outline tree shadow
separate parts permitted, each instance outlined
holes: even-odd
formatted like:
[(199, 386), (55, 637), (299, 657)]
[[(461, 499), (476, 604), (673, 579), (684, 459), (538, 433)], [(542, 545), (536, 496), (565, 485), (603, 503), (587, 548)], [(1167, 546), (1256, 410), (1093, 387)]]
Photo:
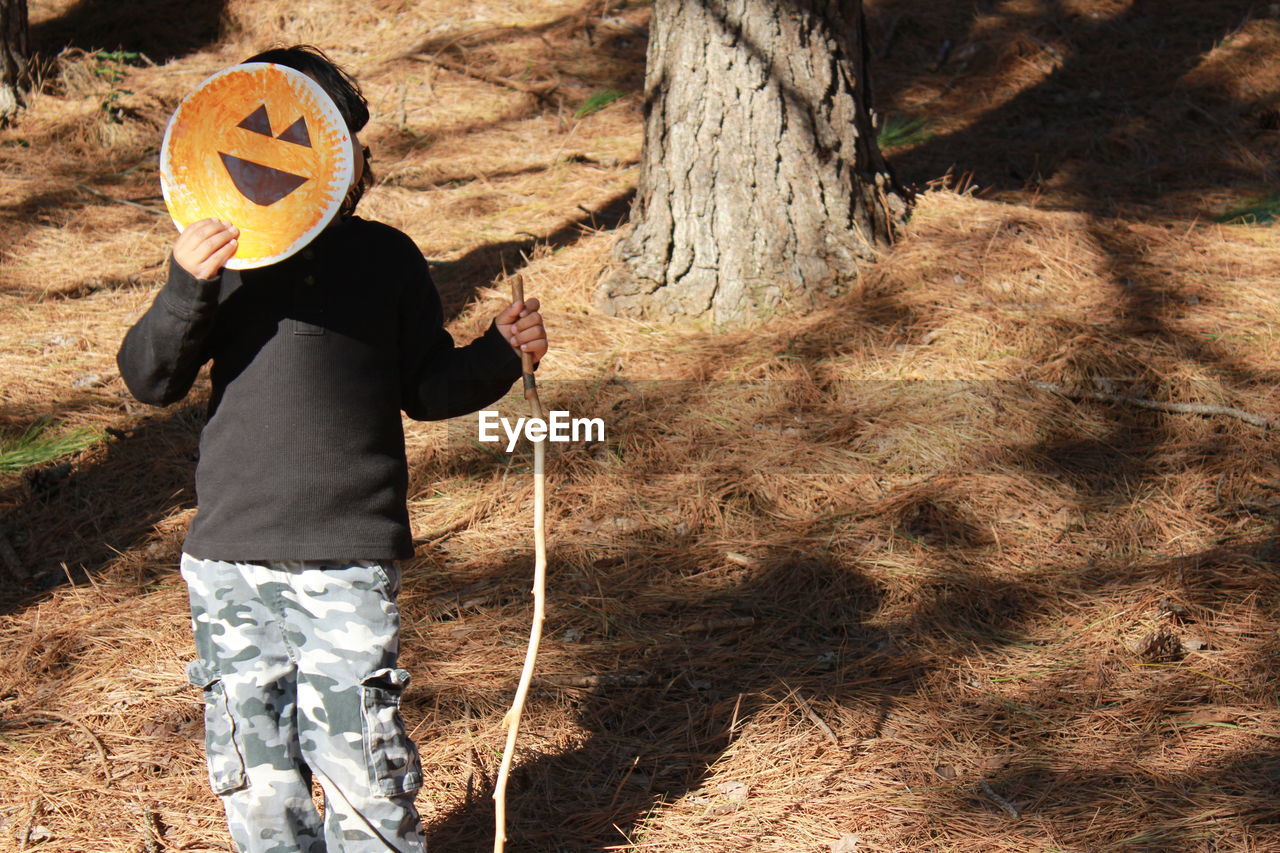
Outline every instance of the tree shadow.
[[(1170, 735), (1194, 712), (1232, 702), (1264, 701), (1277, 668), (1263, 626), (1249, 653), (1209, 687), (1195, 665), (1168, 673), (1153, 668), (1150, 693), (1117, 692), (1073, 666), (1063, 673), (1014, 675), (1012, 691), (993, 682), (969, 685), (955, 704), (932, 704), (939, 682), (953, 679), (960, 661), (1038, 643), (1066, 598), (1081, 609), (1098, 596), (1124, 596), (1138, 577), (1161, 580), (1168, 598), (1186, 604), (1180, 625), (1236, 605), (1256, 587), (1250, 576), (1277, 575), (1258, 556), (1273, 536), (1252, 537), (1175, 558), (1145, 559), (1111, 553), (1102, 539), (1067, 566), (1041, 561), (1014, 575), (995, 566), (1001, 547), (993, 522), (971, 499), (975, 463), (954, 459), (944, 471), (889, 489), (883, 500), (781, 529), (767, 496), (753, 492), (751, 471), (770, 466), (771, 448), (761, 447), (757, 460), (709, 447), (705, 501), (719, 502), (759, 545), (749, 561), (724, 560), (714, 526), (687, 533), (647, 525), (602, 557), (573, 538), (550, 556), (560, 586), (545, 637), (577, 631), (572, 650), (540, 678), (525, 721), (536, 728), (538, 715), (568, 706), (586, 735), (565, 749), (539, 751), (518, 764), (509, 795), (509, 848), (521, 851), (604, 851), (637, 840), (656, 809), (681, 799), (685, 815), (711, 833), (716, 819), (746, 808), (706, 784), (744, 726), (771, 715), (840, 720), (828, 737), (815, 722), (807, 748), (838, 766), (873, 748), (904, 703), (927, 701), (937, 726), (915, 739), (943, 749), (950, 739), (977, 740), (1001, 758), (975, 775), (920, 778), (918, 768), (885, 769), (907, 784), (937, 788), (927, 799), (929, 812), (989, 821), (1000, 812), (977, 782), (1002, 793), (1061, 840), (1095, 849), (1202, 850), (1202, 836), (1186, 827), (1186, 796), (1237, 817), (1231, 828), (1275, 822), (1275, 749), (1214, 751), (1210, 759), (1158, 779), (1123, 758), (1090, 753), (1061, 726), (1064, 701), (1075, 728), (1140, 718), (1124, 749), (1151, 756), (1168, 749)], [(1092, 512), (1140, 507), (1142, 491), (1167, 471), (1166, 448), (1177, 436), (1149, 413), (1116, 411), (1113, 432), (1083, 442), (1070, 428), (1027, 447), (991, 447), (994, 463), (1020, 465), (1063, 482), (1062, 494)], [(493, 813), (486, 795), (492, 782), (482, 768), (463, 801), (427, 827), (431, 843), (460, 851), (488, 850)], [(905, 600), (873, 566), (898, 549), (913, 549), (928, 566)], [(465, 714), (474, 686), (426, 689), (406, 702), (411, 714)], [(1098, 837), (1080, 815), (1109, 815), (1130, 800), (1141, 803), (1131, 839)], [(851, 528), (889, 539), (861, 559), (817, 544)], [(581, 600), (571, 589), (578, 578), (585, 589), (609, 591), (591, 606), (615, 632), (604, 637), (578, 616)], [(505, 562), (486, 576), (516, 601), (526, 567)], [(685, 388), (672, 387), (652, 411), (698, 405)], [(1145, 665), (1135, 651), (1107, 650), (1113, 668)], [(1254, 671), (1245, 698), (1229, 687), (1236, 671)], [(574, 471), (567, 460), (551, 475), (573, 492)], [(560, 395), (570, 409), (591, 392)], [(663, 435), (680, 425), (664, 422), (647, 428)], [(876, 418), (875, 405), (861, 405), (865, 418)], [(861, 719), (852, 739), (849, 718)]]
[(226, 6), (225, 0), (132, 0), (124, 4), (110, 0), (80, 0), (62, 14), (31, 26), (31, 42), (36, 49), (55, 54), (64, 47), (77, 47), (87, 51), (103, 50), (141, 53), (158, 65), (217, 43), (221, 33)]
[[(1038, 563), (1016, 578), (990, 570), (998, 544), (985, 533), (993, 521), (978, 510), (960, 510), (955, 487), (934, 481), (902, 485), (890, 500), (864, 508), (897, 547), (914, 548), (938, 564), (938, 571), (921, 581), (902, 614), (868, 566), (846, 555), (834, 557), (814, 545), (816, 534), (849, 526), (838, 509), (801, 532), (769, 530), (770, 515), (732, 485), (750, 482), (749, 464), (725, 468), (714, 500), (740, 502), (741, 519), (758, 522), (765, 547), (755, 567), (706, 589), (671, 590), (660, 581), (707, 572), (707, 539), (652, 530), (601, 566), (567, 550), (553, 554), (553, 563), (574, 565), (614, 593), (608, 605), (629, 615), (627, 672), (650, 682), (609, 681), (582, 688), (547, 677), (533, 704), (570, 701), (588, 734), (583, 742), (560, 754), (532, 757), (516, 773), (510, 831), (513, 849), (601, 850), (642, 826), (653, 808), (699, 789), (743, 722), (805, 695), (818, 710), (870, 707), (867, 739), (874, 738), (895, 706), (964, 656), (1025, 642), (1024, 625), (1064, 595), (1083, 608), (1096, 595), (1128, 587), (1135, 576), (1160, 579), (1169, 594), (1209, 613), (1274, 581), (1273, 536), (1251, 536), (1174, 559), (1108, 553), (1107, 541), (1092, 543), (1066, 567)], [(1013, 695), (968, 697), (985, 730), (1015, 745), (1015, 756), (985, 777), (1000, 792), (1020, 791), (1075, 844), (1097, 847), (1080, 815), (1135, 795), (1144, 806), (1134, 838), (1105, 840), (1122, 848), (1191, 851), (1202, 843), (1180, 822), (1189, 792), (1203, 792), (1239, 822), (1275, 822), (1277, 752), (1269, 747), (1242, 750), (1158, 780), (1094, 755), (1074, 756), (1076, 746), (1036, 722), (1045, 702), (1079, 688), (1074, 670), (1061, 678), (1041, 677)], [(1183, 438), (1170, 418), (1100, 405), (1105, 429), (1085, 429), (1076, 405), (1061, 400), (1042, 417), (1042, 438), (1018, 447), (988, 448), (1026, 471), (1054, 478), (1078, 513), (1141, 508), (1144, 492), (1183, 459), (1170, 454)], [(1021, 125), (1020, 110), (1049, 109), (1064, 84), (1094, 85), (1110, 66), (1071, 59), (1065, 76), (1011, 102), (972, 128), (902, 155), (905, 169), (931, 176), (957, 161), (999, 189), (1020, 189), (1037, 170), (1046, 140), (1091, 157), (1090, 140), (1122, 115), (1117, 108), (1015, 143), (1008, 157), (991, 153)], [(1092, 236), (1109, 257), (1116, 294), (1111, 331), (1120, 336), (1156, 337), (1191, 360), (1242, 382), (1265, 378), (1229, 351), (1179, 333), (1168, 317), (1177, 293), (1142, 268), (1142, 248), (1099, 224)], [(882, 293), (866, 305), (850, 304), (851, 321), (824, 322), (788, 344), (788, 351), (814, 361), (831, 355), (842, 323), (881, 317), (887, 323), (879, 347), (910, 340), (929, 315)], [(448, 304), (459, 307), (475, 287), (518, 265), (532, 241), (478, 248), (455, 266), (437, 264)], [(486, 849), (491, 811), (480, 795), (430, 826), (432, 843), (460, 851)], [(1082, 47), (1133, 37), (1142, 45), (1160, 41), (1160, 12), (1140, 3), (1115, 23), (1081, 24), (1071, 32)], [(1224, 701), (1223, 688), (1183, 672), (1154, 686), (1148, 699), (1169, 713)], [(1201, 439), (1190, 451), (1193, 469), (1238, 455), (1233, 474), (1266, 449), (1264, 440), (1227, 430)], [(1110, 376), (1120, 366), (1155, 375), (1158, 366), (1120, 356), (1094, 341), (1070, 349), (1073, 376)], [(1144, 200), (1146, 189), (1135, 181), (1117, 193), (1088, 179), (1073, 185), (1086, 195), (1090, 211), (1110, 210), (1115, 200)], [(1275, 683), (1274, 641), (1261, 640), (1239, 669), (1253, 672), (1253, 691)], [(1083, 719), (1134, 709), (1102, 686), (1078, 694)], [(618, 672), (620, 652), (587, 645), (576, 656), (581, 671), (607, 676)], [(990, 815), (993, 805), (974, 793), (967, 779), (948, 794), (951, 814)], [(436, 691), (407, 699), (409, 710), (424, 714), (428, 701), (457, 709), (466, 697)], [(526, 567), (502, 562), (489, 577), (513, 588)], [(1145, 86), (1118, 86), (1129, 104), (1154, 104)], [(1232, 21), (1241, 5), (1211, 9), (1210, 31)], [(1144, 750), (1160, 748), (1159, 732), (1138, 732), (1131, 741)], [(1174, 80), (1166, 62), (1152, 62), (1157, 83)], [(731, 351), (705, 365), (708, 376), (729, 362)], [(832, 409), (811, 413), (830, 422), (851, 416)], [(577, 223), (546, 238), (570, 243)], [(958, 726), (970, 721), (955, 708), (942, 710)], [(1142, 138), (1147, 147), (1169, 144), (1156, 133)], [(1203, 172), (1178, 185), (1205, 187)], [(1083, 765), (1061, 772), (1051, 762)], [(1178, 46), (1194, 40), (1179, 29)], [(968, 471), (974, 460), (953, 460)]]
[[(158, 523), (175, 512), (194, 506), (193, 478), (199, 431), (204, 419), (204, 402), (190, 401), (180, 406), (145, 416), (133, 428), (108, 434), (102, 443), (82, 453), (83, 457), (28, 469), (23, 478), (0, 495), (0, 525), (22, 568), (18, 576), (10, 569), (0, 587), (0, 615), (20, 610), (61, 584), (92, 578), (124, 553), (151, 539), (146, 555), (150, 563), (176, 564), (180, 543), (175, 530), (157, 534)], [(78, 410), (81, 404), (73, 399), (51, 409), (52, 414)], [(141, 592), (151, 577), (145, 572), (136, 579)]]
[[(1158, 562), (1111, 552), (1102, 537), (1066, 567), (1035, 563), (1018, 579), (990, 571), (992, 518), (958, 509), (964, 498), (936, 489), (936, 476), (875, 508), (907, 539), (930, 550), (940, 569), (909, 614), (888, 623), (875, 618), (871, 641), (859, 649), (871, 663), (839, 669), (829, 680), (816, 674), (809, 656), (786, 654), (784, 614), (763, 604), (798, 594), (806, 601), (786, 613), (837, 608), (837, 622), (856, 633), (884, 606), (885, 591), (848, 559), (797, 560), (814, 540), (757, 529), (770, 554), (760, 574), (710, 595), (669, 596), (654, 607), (627, 594), (639, 622), (702, 610), (751, 618), (752, 630), (683, 645), (635, 659), (653, 682), (602, 681), (582, 696), (571, 694), (589, 737), (567, 753), (535, 757), (518, 773), (527, 803), (515, 807), (509, 835), (521, 850), (602, 850), (631, 838), (655, 808), (698, 789), (733, 737), (733, 719), (749, 719), (786, 698), (781, 682), (837, 707), (849, 707), (874, 695), (884, 714), (964, 656), (1026, 642), (1025, 621), (1046, 614), (1062, 595), (1083, 606), (1096, 595), (1126, 591), (1136, 576), (1166, 584), (1169, 596), (1209, 613), (1240, 603), (1250, 584), (1222, 587), (1223, 579), (1248, 567), (1274, 585), (1274, 531)], [(1223, 754), (1157, 782), (1143, 771), (1088, 754), (1044, 728), (1038, 708), (1071, 689), (1048, 678), (1017, 699), (992, 698), (987, 723), (1018, 753), (982, 780), (1020, 797), (1072, 844), (1098, 845), (1078, 816), (1110, 809), (1130, 791), (1143, 805), (1133, 837), (1104, 839), (1117, 849), (1201, 850), (1202, 835), (1186, 827), (1184, 797), (1194, 787), (1198, 802), (1223, 802), (1236, 830), (1275, 822), (1275, 749)], [(1060, 482), (1062, 496), (1080, 516), (1143, 510), (1145, 495), (1180, 465), (1208, 473), (1225, 458), (1247, 469), (1265, 451), (1266, 437), (1224, 428), (1189, 442), (1177, 418), (1118, 407), (1100, 407), (1104, 428), (1080, 422), (1079, 405), (1060, 399), (1039, 417), (1042, 438), (1022, 446), (985, 448), (990, 457)], [(1171, 319), (1184, 295), (1152, 273), (1140, 246), (1100, 219), (1093, 219), (1088, 232), (1108, 260), (1103, 275), (1117, 286), (1106, 336), (1124, 340), (1156, 340), (1232, 383), (1267, 379), (1229, 349), (1182, 333)], [(874, 347), (887, 349), (920, 336), (932, 313), (898, 302), (891, 292), (871, 290), (868, 298), (850, 299), (842, 319), (823, 319), (786, 342), (785, 353), (812, 362), (836, 355), (846, 327), (879, 318), (886, 324)], [(1152, 753), (1165, 748), (1167, 733), (1184, 724), (1172, 715), (1227, 700), (1182, 671), (1149, 698), (1166, 728), (1132, 737), (1128, 747)], [(1072, 377), (1107, 377), (1132, 371), (1158, 380), (1160, 366), (1089, 339), (1066, 351)], [(628, 578), (658, 576), (703, 543), (689, 539), (637, 548), (621, 559), (626, 571), (612, 578), (605, 565), (603, 589), (626, 588)], [(487, 804), (470, 799), (431, 827), (432, 841), (459, 850), (481, 850), (491, 814)], [(967, 781), (953, 785), (945, 812), (990, 815), (995, 807)], [(1268, 647), (1265, 639), (1234, 672), (1253, 672), (1248, 687), (1260, 698), (1276, 675), (1274, 664), (1260, 665)], [(1101, 687), (1081, 701), (1081, 720), (1109, 716), (1117, 699)], [(735, 359), (731, 347), (698, 371), (711, 376)], [(724, 671), (741, 663), (745, 671), (731, 670), (739, 690), (714, 689)], [(889, 685), (856, 690), (883, 671), (895, 674)], [(705, 563), (691, 555), (676, 573), (705, 571)], [(907, 637), (914, 655), (882, 642)], [(1053, 762), (1079, 765), (1069, 772), (1045, 769)], [(654, 627), (654, 635), (680, 636), (679, 629)], [(796, 577), (799, 565), (819, 567), (800, 581)], [(815, 421), (835, 415), (830, 411), (802, 413)], [(734, 663), (721, 667), (728, 647)]]
[[(890, 157), (891, 165), (907, 180), (926, 181), (953, 169), (970, 175), (977, 185), (1001, 191), (1046, 191), (1043, 202), (1106, 215), (1128, 205), (1142, 206), (1204, 190), (1258, 186), (1261, 172), (1237, 162), (1243, 136), (1263, 129), (1270, 112), (1266, 104), (1246, 104), (1224, 95), (1225, 83), (1209, 74), (1190, 75), (1198, 60), (1247, 21), (1255, 6), (1245, 0), (1207, 5), (1190, 0), (1169, 3), (1133, 2), (1112, 17), (1100, 10), (1086, 16), (1055, 1), (1031, 12), (1007, 11), (990, 2), (939, 16), (932, 6), (909, 4), (876, 7), (873, 14), (882, 40), (894, 32), (893, 50), (911, 57), (887, 64), (877, 80), (881, 103), (900, 103), (909, 90), (923, 86), (938, 91), (932, 102), (915, 108), (923, 118), (947, 110), (950, 93), (986, 91), (997, 104), (960, 130), (943, 133)], [(945, 41), (970, 58), (947, 61), (938, 49)], [(994, 18), (1021, 18), (1008, 34), (993, 24)], [(1011, 92), (1019, 72), (1042, 78)]]
[(446, 320), (456, 317), (471, 300), (478, 289), (490, 285), (496, 278), (516, 272), (525, 266), (534, 252), (544, 247), (552, 251), (574, 245), (590, 233), (614, 228), (627, 217), (635, 191), (629, 190), (615, 195), (544, 236), (486, 244), (471, 250), (455, 261), (431, 261), (433, 276), (444, 306)]
[[(625, 20), (623, 13), (649, 5), (635, 0), (587, 0), (576, 9), (538, 24), (486, 26), (461, 32), (444, 32), (423, 40), (401, 58), (417, 55), (467, 61), (468, 55), (485, 49), (507, 47), (523, 41), (539, 43), (558, 61), (557, 78), (573, 77), (596, 86), (633, 91), (641, 88), (644, 72), (644, 49), (648, 31)], [(617, 60), (617, 64), (606, 74), (578, 74), (578, 61), (585, 53)], [(556, 52), (555, 39), (585, 43), (561, 54)]]
[[(666, 559), (654, 560), (655, 545), (665, 555), (689, 549), (694, 542), (668, 539), (613, 556), (612, 565), (592, 574), (604, 588), (628, 587), (628, 621), (603, 645), (585, 641), (574, 656), (575, 672), (541, 674), (525, 719), (535, 718), (546, 706), (567, 703), (587, 733), (585, 740), (560, 753), (533, 756), (514, 770), (507, 800), (509, 850), (603, 850), (644, 819), (656, 805), (682, 797), (702, 785), (708, 769), (735, 739), (738, 727), (766, 707), (789, 701), (799, 713), (794, 693), (819, 707), (855, 701), (869, 707), (911, 685), (911, 675), (896, 666), (887, 634), (863, 623), (880, 602), (880, 592), (852, 567), (799, 556), (783, 547), (772, 549), (768, 568), (749, 580), (690, 596), (655, 586), (636, 588), (636, 576), (668, 577), (674, 566)], [(483, 776), (467, 801), (428, 827), (428, 843), (458, 851), (490, 850), (494, 811), (486, 792), (493, 781)], [(427, 707), (462, 710), (466, 697), (436, 691), (415, 696), (411, 714)], [(573, 615), (565, 608), (547, 623), (552, 643)], [(618, 644), (645, 648), (642, 654), (619, 660)], [(693, 575), (703, 567), (694, 556), (676, 570)], [(552, 560), (563, 566), (564, 554), (552, 554)]]

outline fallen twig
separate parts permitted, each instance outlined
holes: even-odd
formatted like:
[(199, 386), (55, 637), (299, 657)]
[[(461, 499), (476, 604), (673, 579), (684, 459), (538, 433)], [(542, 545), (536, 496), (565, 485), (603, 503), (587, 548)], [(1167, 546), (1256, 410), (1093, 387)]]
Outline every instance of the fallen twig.
[(1009, 815), (1014, 818), (1019, 818), (1021, 814), (1020, 810), (1011, 802), (1002, 796), (996, 793), (987, 781), (984, 779), (979, 781), (979, 787), (982, 793)]
[(507, 88), (533, 96), (541, 100), (549, 100), (550, 93), (556, 89), (558, 84), (546, 84), (536, 87), (520, 83), (516, 81), (483, 72), (466, 65), (437, 57), (420, 54), (411, 54), (409, 58), (426, 63), (494, 85)]
[(930, 71), (936, 73), (945, 65), (949, 57), (953, 47), (953, 41), (949, 39), (944, 39), (940, 45), (933, 65), (931, 66)]
[(792, 694), (797, 703), (807, 716), (824, 734), (834, 745), (840, 746), (839, 739), (833, 730), (816, 712), (804, 696), (797, 691), (793, 690)]
[(895, 16), (889, 26), (882, 43), (876, 53), (876, 59), (881, 60), (885, 59), (891, 50), (900, 24), (903, 16), (900, 14)]
[(152, 808), (146, 802), (139, 802), (142, 817), (144, 844), (144, 853), (159, 853), (162, 848), (157, 816)]
[(617, 687), (633, 687), (650, 686), (659, 682), (658, 676), (653, 674), (633, 674), (618, 673), (599, 675), (574, 675), (548, 676), (535, 679), (534, 683), (542, 687), (555, 688), (559, 687), (582, 688)]
[(1044, 40), (1033, 35), (1026, 36), (1045, 52), (1051, 59), (1060, 64), (1064, 64), (1066, 59), (1062, 52), (1056, 47)]
[(167, 211), (164, 209), (142, 204), (128, 199), (119, 198), (100, 191), (86, 184), (78, 183), (76, 187), (104, 200), (114, 203), (129, 206), (145, 211), (154, 215), (164, 217), (168, 215)]
[(31, 801), (28, 809), (27, 816), (21, 831), (19, 846), (19, 851), (23, 851), (28, 849), (30, 836), (38, 814), (41, 800), (39, 795)]
[(1182, 414), (1217, 415), (1231, 417), (1267, 429), (1280, 429), (1280, 422), (1273, 420), (1233, 407), (1206, 404), (1165, 402), (1116, 393), (1078, 389), (1071, 389), (1045, 382), (1032, 381), (1032, 385), (1042, 390), (1072, 399), (1082, 399), (1125, 404), (1153, 410)]
[(44, 718), (55, 721), (60, 721), (77, 727), (86, 733), (98, 753), (106, 786), (110, 787), (112, 780), (112, 776), (105, 746), (89, 726), (78, 719), (54, 711), (42, 711), (33, 718), (38, 719)]
[(680, 628), (680, 633), (693, 633), (701, 631), (750, 626), (754, 624), (755, 620), (754, 616), (738, 616), (736, 617), (721, 617), (709, 618)]
[(479, 607), (492, 601), (497, 594), (482, 591), (491, 586), (489, 581), (481, 581), (464, 586), (445, 595), (435, 597), (424, 604), (423, 608), (424, 618), (430, 621), (442, 621), (446, 617), (453, 617), (462, 611)]
[(0, 528), (0, 563), (8, 572), (14, 580), (25, 580), (30, 578), (30, 574), (23, 565), (9, 539), (7, 530)]

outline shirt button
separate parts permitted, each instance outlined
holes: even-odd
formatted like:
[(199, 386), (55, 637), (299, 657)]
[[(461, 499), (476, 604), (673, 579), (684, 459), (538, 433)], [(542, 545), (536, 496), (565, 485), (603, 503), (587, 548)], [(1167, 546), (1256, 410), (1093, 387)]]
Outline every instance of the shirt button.
[(309, 275), (304, 276), (302, 280), (305, 285), (312, 285), (315, 283), (315, 279), (313, 275), (307, 274)]
[(308, 260), (313, 260), (315, 256), (314, 250), (310, 249), (307, 249), (302, 252), (303, 259)]

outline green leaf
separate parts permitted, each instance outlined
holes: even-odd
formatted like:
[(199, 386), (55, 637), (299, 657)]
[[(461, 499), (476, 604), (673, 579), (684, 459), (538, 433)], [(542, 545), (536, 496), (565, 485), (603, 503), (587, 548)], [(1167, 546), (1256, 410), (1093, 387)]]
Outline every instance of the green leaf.
[(20, 471), (33, 466), (40, 465), (83, 450), (102, 440), (102, 434), (95, 430), (84, 428), (74, 429), (58, 434), (51, 434), (53, 419), (46, 416), (36, 420), (26, 432), (16, 436), (0, 436), (0, 472)]
[(1253, 198), (1241, 207), (1231, 210), (1217, 218), (1216, 222), (1231, 224), (1249, 224), (1258, 225), (1269, 224), (1280, 219), (1280, 190), (1269, 195)]
[(878, 145), (881, 149), (924, 143), (934, 138), (935, 134), (927, 130), (929, 123), (927, 119), (920, 117), (914, 117), (898, 114), (891, 114), (886, 119), (877, 138)]
[(584, 103), (575, 113), (575, 118), (580, 118), (604, 108), (609, 104), (625, 96), (625, 92), (608, 88), (597, 90), (590, 95)]

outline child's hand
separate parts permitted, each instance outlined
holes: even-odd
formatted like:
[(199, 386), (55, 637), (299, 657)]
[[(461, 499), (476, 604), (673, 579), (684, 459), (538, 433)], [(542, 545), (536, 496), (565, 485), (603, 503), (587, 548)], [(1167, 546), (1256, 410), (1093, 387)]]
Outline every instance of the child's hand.
[(218, 275), (225, 262), (234, 255), (238, 244), (237, 237), (240, 230), (231, 224), (215, 219), (204, 219), (188, 225), (175, 241), (173, 248), (173, 259), (185, 270), (197, 279), (211, 279)]
[(535, 297), (522, 302), (511, 302), (494, 320), (499, 331), (519, 354), (531, 354), (535, 365), (548, 350), (548, 343), (542, 317), (539, 311), (540, 303)]

